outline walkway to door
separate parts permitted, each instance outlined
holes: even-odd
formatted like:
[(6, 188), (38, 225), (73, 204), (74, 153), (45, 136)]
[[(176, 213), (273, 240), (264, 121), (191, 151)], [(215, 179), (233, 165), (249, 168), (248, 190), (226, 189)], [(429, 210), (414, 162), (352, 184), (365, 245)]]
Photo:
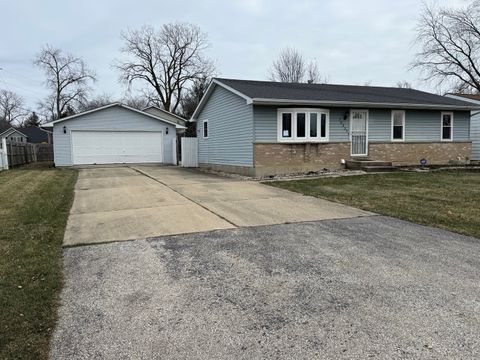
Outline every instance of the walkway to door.
[(302, 195), (260, 184), (256, 182), (231, 179), (178, 167), (156, 166), (106, 167), (81, 169), (75, 191), (75, 197), (68, 222), (63, 245), (72, 245), (137, 239), (155, 236), (188, 233), (228, 228), (354, 217), (372, 215), (371, 213), (328, 201)]

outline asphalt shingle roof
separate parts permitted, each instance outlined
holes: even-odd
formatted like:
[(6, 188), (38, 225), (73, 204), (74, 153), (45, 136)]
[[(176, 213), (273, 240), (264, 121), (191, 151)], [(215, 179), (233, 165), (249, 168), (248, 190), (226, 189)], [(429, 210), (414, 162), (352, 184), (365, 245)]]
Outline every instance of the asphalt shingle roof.
[(251, 98), (296, 100), (301, 101), (322, 101), (362, 103), (410, 104), (415, 105), (472, 106), (472, 104), (464, 101), (417, 90), (392, 87), (362, 86), (346, 85), (322, 84), (286, 83), (278, 82), (243, 80), (216, 78), (216, 80), (230, 87)]
[(30, 127), (18, 128), (18, 130), (28, 137), (28, 142), (35, 143), (49, 142), (48, 141), (48, 132), (39, 128), (40, 127), (32, 126), (28, 126)]

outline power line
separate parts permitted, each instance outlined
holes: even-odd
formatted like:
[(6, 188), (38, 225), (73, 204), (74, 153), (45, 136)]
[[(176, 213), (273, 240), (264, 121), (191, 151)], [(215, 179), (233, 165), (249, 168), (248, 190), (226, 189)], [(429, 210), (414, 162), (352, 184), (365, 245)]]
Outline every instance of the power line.
[(0, 68), (0, 69), (2, 72), (10, 74), (15, 76), (20, 77), (31, 82), (34, 82), (38, 84), (43, 84), (43, 82), (41, 81), (32, 79), (24, 75), (19, 73), (13, 72), (4, 68)]
[(30, 92), (43, 97), (45, 96), (45, 93), (41, 93), (40, 91), (38, 91), (30, 89), (20, 86), (17, 84), (13, 84), (5, 80), (1, 79), (0, 80), (0, 81), (14, 89), (16, 88), (20, 89), (24, 91)]

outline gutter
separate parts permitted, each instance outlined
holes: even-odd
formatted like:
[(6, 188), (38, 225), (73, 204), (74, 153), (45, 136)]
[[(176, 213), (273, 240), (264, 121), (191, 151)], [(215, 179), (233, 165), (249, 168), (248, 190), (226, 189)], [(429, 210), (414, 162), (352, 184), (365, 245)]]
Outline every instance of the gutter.
[(466, 110), (464, 111), (480, 110), (480, 105), (452, 105), (430, 104), (395, 103), (362, 102), (342, 101), (303, 100), (283, 99), (256, 98), (252, 98), (248, 103), (255, 105), (311, 105), (332, 106), (351, 107), (353, 106), (358, 107), (381, 108), (395, 108), (418, 109), (450, 110)]

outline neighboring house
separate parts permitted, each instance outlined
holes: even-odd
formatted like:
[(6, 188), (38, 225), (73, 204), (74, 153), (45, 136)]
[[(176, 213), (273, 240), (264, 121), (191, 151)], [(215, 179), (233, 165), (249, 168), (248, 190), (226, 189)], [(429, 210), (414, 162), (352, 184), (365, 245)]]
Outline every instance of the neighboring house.
[[(480, 110), (476, 110), (471, 112), (470, 135), (472, 142), (472, 154), (471, 159), (473, 160), (480, 161)], [(480, 94), (448, 94), (449, 97), (466, 101), (476, 105), (480, 106)]]
[(45, 124), (46, 128), (53, 125), (54, 161), (56, 166), (65, 166), (95, 164), (138, 163), (161, 163), (176, 164), (175, 144), (176, 136), (176, 129), (183, 129), (183, 126), (164, 118), (118, 103), (114, 103), (102, 107), (64, 118)]
[(30, 126), (26, 127), (18, 128), (16, 129), (27, 136), (27, 141), (30, 143), (38, 143), (51, 144), (52, 142), (52, 132), (41, 128), (36, 126)]
[(7, 129), (0, 133), (0, 148), (2, 145), (2, 139), (6, 139), (7, 143), (26, 143), (28, 138), (26, 134), (25, 134), (19, 130), (13, 127), (11, 127)]
[(319, 84), (303, 84), (225, 79), (214, 79), (191, 119), (196, 121), (199, 141), (199, 160), (200, 166), (258, 176), (340, 167), (346, 159), (364, 159), (388, 161), (396, 165), (418, 165), (421, 159), (426, 159), (429, 164), (465, 163), (471, 157), (471, 142), (469, 136), (470, 111), (480, 108), (471, 103), (411, 89), (380, 87)]

